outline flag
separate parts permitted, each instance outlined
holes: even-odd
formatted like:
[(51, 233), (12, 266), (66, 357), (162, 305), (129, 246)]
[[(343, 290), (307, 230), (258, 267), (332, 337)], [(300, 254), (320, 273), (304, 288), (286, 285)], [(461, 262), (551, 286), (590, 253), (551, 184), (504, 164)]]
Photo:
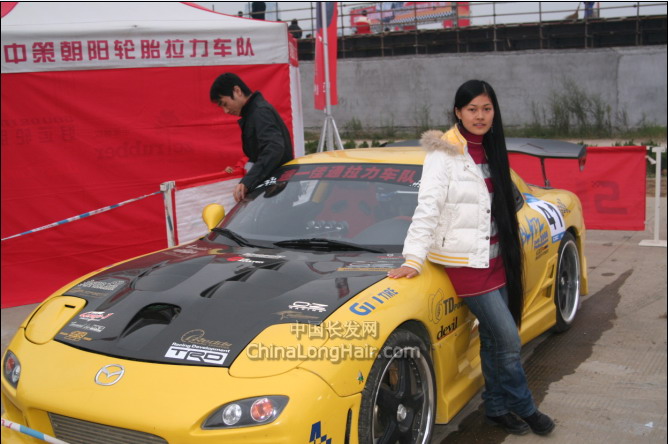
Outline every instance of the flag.
[(316, 50), (315, 63), (314, 86), (314, 104), (315, 108), (320, 110), (325, 109), (326, 103), (326, 95), (327, 88), (325, 76), (324, 32), (327, 32), (328, 46), (329, 79), (330, 103), (335, 106), (338, 102), (337, 89), (337, 69), (336, 65), (337, 55), (337, 29), (336, 25), (337, 15), (337, 2), (324, 2), (326, 4), (326, 30), (323, 30), (321, 15), (321, 6), (322, 2), (316, 2), (316, 21), (317, 25), (316, 32)]

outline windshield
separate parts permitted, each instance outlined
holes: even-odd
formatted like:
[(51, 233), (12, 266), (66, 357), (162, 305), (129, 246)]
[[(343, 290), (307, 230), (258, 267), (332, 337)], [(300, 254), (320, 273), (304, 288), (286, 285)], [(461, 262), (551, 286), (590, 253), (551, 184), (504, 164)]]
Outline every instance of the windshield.
[(292, 165), (279, 169), (274, 176), (253, 191), (227, 215), (219, 227), (229, 230), (253, 243), (270, 246), (277, 242), (317, 238), (336, 240), (371, 248), (380, 248), (388, 252), (400, 252), (417, 203), (417, 196), (421, 170), (420, 165), (368, 164), (322, 164)]

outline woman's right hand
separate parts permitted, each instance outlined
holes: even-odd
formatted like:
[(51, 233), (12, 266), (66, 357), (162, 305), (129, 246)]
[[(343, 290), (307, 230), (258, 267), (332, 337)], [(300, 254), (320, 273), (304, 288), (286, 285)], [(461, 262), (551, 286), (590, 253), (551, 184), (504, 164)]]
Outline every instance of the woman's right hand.
[(388, 272), (388, 277), (392, 279), (404, 278), (412, 278), (418, 275), (418, 271), (410, 267), (405, 266), (401, 266), (401, 267), (393, 269)]

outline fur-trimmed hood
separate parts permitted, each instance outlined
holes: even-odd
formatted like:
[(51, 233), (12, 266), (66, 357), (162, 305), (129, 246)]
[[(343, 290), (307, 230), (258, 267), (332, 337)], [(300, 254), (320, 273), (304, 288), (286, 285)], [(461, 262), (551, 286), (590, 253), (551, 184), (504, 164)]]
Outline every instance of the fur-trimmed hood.
[(451, 155), (462, 154), (466, 153), (466, 140), (455, 125), (445, 133), (438, 130), (430, 130), (423, 133), (420, 142), (424, 150), (431, 151), (443, 151)]

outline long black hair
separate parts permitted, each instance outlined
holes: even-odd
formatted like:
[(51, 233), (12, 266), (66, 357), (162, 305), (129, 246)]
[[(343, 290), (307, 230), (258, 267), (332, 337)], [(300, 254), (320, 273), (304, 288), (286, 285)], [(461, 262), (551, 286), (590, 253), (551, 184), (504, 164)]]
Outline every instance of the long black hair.
[[(494, 90), (487, 82), (480, 80), (469, 80), (460, 86), (456, 93), (453, 113), (463, 108), (479, 95), (486, 95), (491, 99), (494, 110), (494, 115), (492, 127), (483, 137), (483, 144), (489, 167), (494, 190), (492, 205), (492, 213), (497, 226), (502, 258), (505, 269), (509, 308), (517, 326), (520, 327), (523, 308), (524, 286), (523, 272), (524, 268), (523, 257), (510, 170), (500, 109)], [(455, 122), (457, 117), (455, 113)]]

